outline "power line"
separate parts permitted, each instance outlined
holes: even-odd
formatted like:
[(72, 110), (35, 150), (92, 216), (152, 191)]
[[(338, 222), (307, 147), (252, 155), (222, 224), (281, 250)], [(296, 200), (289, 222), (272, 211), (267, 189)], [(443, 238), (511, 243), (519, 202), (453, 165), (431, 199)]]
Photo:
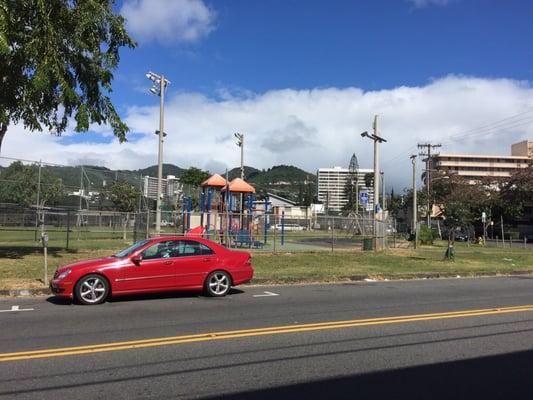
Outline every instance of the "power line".
[[(528, 110), (505, 118), (491, 122), (491, 123), (474, 128), (459, 132), (448, 137), (447, 141), (440, 143), (443, 145), (449, 145), (454, 143), (458, 140), (470, 137), (475, 137), (495, 133), (494, 131), (515, 128), (533, 122), (533, 115), (524, 115), (533, 113), (533, 110)], [(387, 165), (392, 162), (404, 157), (406, 154), (410, 154), (418, 146), (411, 146), (403, 150), (384, 162), (383, 165)], [(526, 116), (522, 118), (518, 118), (516, 117)]]

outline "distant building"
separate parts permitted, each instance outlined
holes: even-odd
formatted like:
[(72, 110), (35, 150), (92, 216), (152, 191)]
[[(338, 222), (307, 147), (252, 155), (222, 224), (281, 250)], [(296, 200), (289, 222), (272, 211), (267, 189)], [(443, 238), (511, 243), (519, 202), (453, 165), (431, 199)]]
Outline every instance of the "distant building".
[[(162, 179), (162, 187), (161, 192), (163, 195), (163, 201), (174, 201), (179, 195), (182, 191), (182, 185), (176, 177), (172, 175), (168, 175), (167, 177)], [(157, 198), (157, 186), (158, 180), (156, 177), (144, 176), (143, 189), (143, 195), (148, 198), (156, 200)]]
[(511, 155), (491, 155), (469, 154), (457, 154), (443, 153), (437, 154), (431, 157), (431, 170), (451, 174), (455, 174), (474, 181), (487, 177), (506, 178), (510, 177), (512, 173), (522, 168), (527, 168), (533, 160), (533, 142), (527, 141), (522, 141), (511, 146)]
[[(349, 199), (346, 193), (346, 186), (353, 177), (348, 168), (336, 166), (332, 168), (319, 168), (317, 172), (317, 181), (318, 179), (317, 191), (318, 201), (324, 204), (328, 211), (342, 212), (343, 207), (348, 203)], [(359, 193), (366, 192), (368, 195), (368, 201), (367, 208), (371, 210), (373, 207), (374, 198), (373, 193), (373, 188), (366, 187), (365, 182), (365, 175), (369, 173), (373, 174), (373, 169), (364, 169), (358, 168), (355, 174)]]

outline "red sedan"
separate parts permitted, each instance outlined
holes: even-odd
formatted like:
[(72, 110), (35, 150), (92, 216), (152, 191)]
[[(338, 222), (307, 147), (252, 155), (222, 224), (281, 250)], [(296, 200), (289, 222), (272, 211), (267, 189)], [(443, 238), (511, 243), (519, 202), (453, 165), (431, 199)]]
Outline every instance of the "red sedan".
[(232, 286), (240, 285), (251, 280), (253, 276), (250, 253), (230, 250), (209, 240), (197, 238), (173, 236), (171, 237), (159, 237), (140, 241), (112, 256), (79, 262), (58, 268), (50, 285), (52, 292), (57, 296), (78, 300), (81, 304), (100, 304), (110, 295), (116, 296), (130, 294), (182, 290), (204, 290), (209, 296), (225, 296)]

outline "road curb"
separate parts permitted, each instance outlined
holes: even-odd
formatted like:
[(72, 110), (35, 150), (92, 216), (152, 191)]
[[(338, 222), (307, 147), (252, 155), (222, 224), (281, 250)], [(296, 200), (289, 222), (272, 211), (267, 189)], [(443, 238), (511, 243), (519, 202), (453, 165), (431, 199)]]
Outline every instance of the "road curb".
[[(336, 280), (326, 281), (312, 281), (298, 280), (282, 282), (278, 282), (263, 278), (254, 279), (252, 283), (244, 285), (249, 287), (258, 286), (272, 286), (281, 285), (286, 286), (295, 285), (318, 284), (341, 284), (349, 282), (354, 282), (373, 281), (371, 282), (388, 281), (419, 280), (431, 279), (472, 278), (507, 277), (526, 275), (533, 275), (530, 271), (512, 271), (507, 274), (496, 273), (464, 275), (460, 275), (445, 272), (441, 273), (426, 273), (412, 274), (404, 276), (392, 276), (382, 275), (378, 276), (372, 275), (359, 275), (340, 277)], [(52, 293), (49, 288), (37, 288), (33, 289), (22, 289), (0, 290), (0, 296), (9, 297), (34, 296), (43, 295), (51, 295)]]

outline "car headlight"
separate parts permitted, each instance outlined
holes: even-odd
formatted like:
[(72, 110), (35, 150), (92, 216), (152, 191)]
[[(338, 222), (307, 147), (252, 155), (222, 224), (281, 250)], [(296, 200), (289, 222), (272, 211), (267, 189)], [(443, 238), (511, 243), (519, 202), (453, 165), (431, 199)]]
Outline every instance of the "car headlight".
[(71, 269), (68, 269), (64, 271), (58, 275), (57, 280), (61, 280), (65, 278), (71, 273)]

